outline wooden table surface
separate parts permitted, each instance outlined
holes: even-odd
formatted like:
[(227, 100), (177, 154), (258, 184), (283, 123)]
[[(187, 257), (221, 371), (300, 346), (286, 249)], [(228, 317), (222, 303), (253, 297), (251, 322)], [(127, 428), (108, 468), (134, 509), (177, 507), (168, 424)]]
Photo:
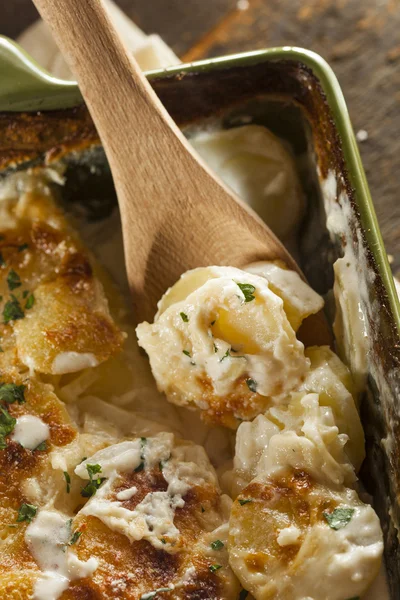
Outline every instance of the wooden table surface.
[[(400, 271), (400, 205), (398, 201), (397, 178), (400, 174), (400, 0), (149, 0), (117, 0), (118, 5), (147, 33), (158, 32), (183, 60), (191, 60), (271, 46), (296, 45), (315, 50), (328, 60), (336, 72), (346, 97), (355, 131), (365, 130), (369, 137), (359, 145), (387, 250), (393, 257), (394, 272)], [(14, 38), (37, 17), (31, 0), (0, 0), (0, 32)]]

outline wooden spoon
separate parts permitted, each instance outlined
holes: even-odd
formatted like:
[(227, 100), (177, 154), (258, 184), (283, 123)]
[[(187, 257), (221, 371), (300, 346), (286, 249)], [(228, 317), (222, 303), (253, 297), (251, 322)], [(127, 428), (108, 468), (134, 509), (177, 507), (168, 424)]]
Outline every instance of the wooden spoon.
[[(76, 77), (103, 144), (112, 171), (121, 213), (127, 274), (133, 298), (136, 321), (153, 320), (159, 298), (187, 269), (206, 265), (229, 265), (241, 267), (258, 260), (282, 259), (290, 268), (300, 271), (298, 265), (264, 222), (215, 177), (194, 153), (187, 141), (164, 108), (135, 61), (124, 46), (100, 0), (33, 0), (44, 20), (48, 23), (58, 44)], [(319, 339), (321, 332), (321, 322), (313, 329)], [(323, 340), (330, 342), (324, 332)]]

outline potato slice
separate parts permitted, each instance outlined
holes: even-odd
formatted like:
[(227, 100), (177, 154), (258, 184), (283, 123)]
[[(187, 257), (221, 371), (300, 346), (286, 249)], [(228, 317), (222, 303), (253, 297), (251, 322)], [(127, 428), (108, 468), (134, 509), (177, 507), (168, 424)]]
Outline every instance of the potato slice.
[(257, 600), (300, 600), (306, 598), (322, 600), (339, 600), (362, 596), (379, 571), (383, 548), (382, 535), (378, 518), (371, 506), (363, 504), (355, 491), (340, 486), (335, 488), (318, 484), (306, 471), (294, 469), (283, 469), (273, 477), (253, 480), (242, 492), (234, 503), (231, 514), (229, 534), (230, 563), (244, 588), (250, 591)]
[(304, 347), (296, 338), (295, 333), (285, 313), (282, 299), (271, 290), (267, 279), (232, 267), (208, 267), (186, 272), (159, 303), (159, 310), (153, 324), (143, 323), (137, 327), (139, 343), (149, 355), (152, 371), (160, 391), (164, 392), (172, 403), (201, 410), (202, 419), (235, 428), (241, 420), (252, 419), (273, 404), (283, 401), (292, 390), (301, 386), (310, 365), (304, 354)]

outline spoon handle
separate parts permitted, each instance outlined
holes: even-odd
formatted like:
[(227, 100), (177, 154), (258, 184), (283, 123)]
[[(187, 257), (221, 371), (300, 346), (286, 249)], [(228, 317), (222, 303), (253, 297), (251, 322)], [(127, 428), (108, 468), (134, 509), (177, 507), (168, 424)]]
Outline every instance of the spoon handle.
[(262, 259), (282, 259), (291, 268), (299, 271), (298, 265), (261, 219), (239, 200), (194, 154), (189, 144), (168, 114), (115, 30), (100, 0), (33, 0), (48, 25), (75, 75), (101, 139), (112, 171), (121, 213), (126, 265), (137, 320), (150, 319), (154, 314), (156, 303), (163, 292), (187, 269), (212, 264), (240, 266)]

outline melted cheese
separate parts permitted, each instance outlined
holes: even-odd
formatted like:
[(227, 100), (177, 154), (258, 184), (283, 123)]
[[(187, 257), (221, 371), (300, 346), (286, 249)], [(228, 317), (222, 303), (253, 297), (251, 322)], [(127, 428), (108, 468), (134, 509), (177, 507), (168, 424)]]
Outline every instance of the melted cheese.
[(96, 357), (93, 353), (81, 353), (68, 351), (70, 352), (62, 352), (55, 357), (52, 364), (51, 371), (54, 374), (61, 374), (74, 372), (84, 370), (84, 369), (96, 367), (99, 363)]
[[(159, 310), (153, 324), (143, 323), (137, 327), (139, 343), (149, 355), (152, 370), (160, 390), (165, 392), (170, 400), (174, 403), (198, 408), (206, 415), (229, 426), (233, 418), (249, 419), (255, 416), (273, 402), (279, 402), (292, 390), (300, 386), (310, 365), (304, 354), (304, 347), (297, 339), (284, 311), (282, 299), (271, 290), (266, 278), (229, 267), (209, 267), (187, 272), (159, 303)], [(241, 288), (242, 284), (252, 286), (254, 293), (252, 298), (246, 298)]]
[(56, 600), (68, 588), (71, 581), (91, 576), (98, 567), (97, 559), (91, 558), (85, 562), (80, 561), (68, 545), (71, 535), (70, 520), (55, 511), (41, 510), (26, 530), (25, 539), (29, 549), (42, 572), (35, 584), (33, 600)]
[[(192, 486), (203, 486), (210, 483), (217, 485), (216, 477), (202, 448), (189, 444), (176, 445), (173, 434), (164, 433), (152, 438), (144, 438), (123, 442), (107, 447), (84, 461), (75, 468), (75, 473), (82, 478), (89, 479), (87, 465), (97, 464), (101, 466), (100, 476), (109, 478), (81, 510), (79, 514), (95, 516), (113, 530), (124, 534), (132, 541), (147, 540), (157, 549), (171, 552), (176, 551), (180, 533), (174, 524), (174, 516), (176, 508), (182, 508), (185, 503), (183, 499)], [(132, 511), (121, 505), (122, 501), (131, 499), (137, 492), (136, 486), (118, 493), (115, 500), (112, 499), (113, 490), (123, 480), (122, 475), (140, 469), (151, 470), (162, 465), (162, 474), (168, 486), (166, 491), (149, 492)]]
[(11, 436), (12, 439), (20, 444), (25, 448), (33, 450), (43, 442), (50, 438), (50, 431), (49, 426), (36, 416), (27, 414), (17, 418), (17, 421)]

